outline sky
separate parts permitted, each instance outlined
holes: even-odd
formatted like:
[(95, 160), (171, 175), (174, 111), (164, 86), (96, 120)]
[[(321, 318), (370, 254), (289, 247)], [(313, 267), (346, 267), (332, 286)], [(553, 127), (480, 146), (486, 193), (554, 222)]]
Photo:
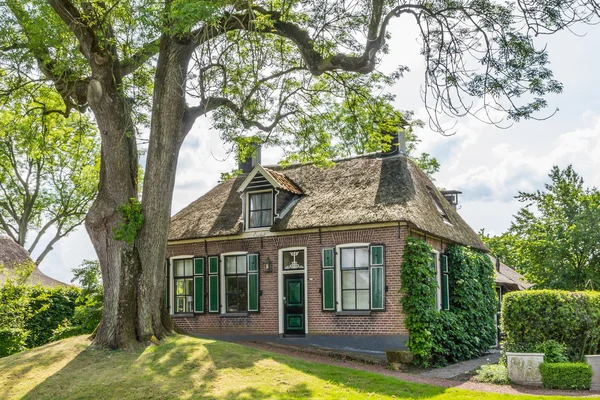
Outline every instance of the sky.
[[(576, 28), (575, 34), (564, 32), (535, 41), (541, 45), (547, 45), (554, 77), (564, 84), (563, 94), (547, 96), (549, 113), (557, 107), (558, 111), (553, 117), (543, 121), (522, 121), (505, 130), (482, 123), (471, 117), (458, 118), (454, 136), (444, 136), (425, 128), (416, 131), (422, 142), (417, 150), (427, 152), (436, 157), (441, 165), (441, 171), (434, 176), (437, 187), (461, 190), (459, 212), (475, 231), (482, 229), (491, 234), (500, 234), (509, 227), (513, 216), (521, 206), (515, 198), (519, 191), (542, 189), (553, 164), (563, 168), (571, 164), (584, 179), (587, 186), (600, 186), (600, 55), (597, 51), (600, 43), (600, 25)], [(173, 215), (216, 185), (222, 173), (235, 169), (235, 161), (220, 139), (218, 132), (210, 129), (210, 119), (199, 119), (181, 147), (172, 210)], [(401, 110), (414, 110), (416, 118), (427, 119), (420, 95), (424, 72), (423, 59), (420, 55), (416, 29), (401, 18), (391, 24), (390, 54), (385, 56), (381, 68), (389, 71), (399, 64), (409, 66), (410, 70), (390, 91), (396, 95), (396, 105)], [(39, 268), (48, 275), (68, 283), (72, 277), (71, 269), (76, 267), (85, 259), (97, 259), (84, 227), (57, 243)], [(276, 164), (283, 154), (280, 149), (264, 149), (262, 156), (263, 164)]]

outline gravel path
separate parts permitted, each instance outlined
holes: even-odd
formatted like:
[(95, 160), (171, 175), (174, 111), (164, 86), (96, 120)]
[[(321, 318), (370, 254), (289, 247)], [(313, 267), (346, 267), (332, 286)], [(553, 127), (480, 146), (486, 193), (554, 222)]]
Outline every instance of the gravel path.
[(268, 343), (242, 342), (243, 345), (258, 349), (291, 356), (308, 361), (349, 368), (357, 370), (373, 372), (397, 378), (403, 381), (434, 385), (446, 388), (457, 388), (487, 392), (507, 394), (519, 394), (568, 396), (586, 398), (590, 398), (599, 396), (600, 392), (581, 391), (552, 390), (543, 388), (527, 387), (515, 385), (498, 385), (460, 380), (453, 380), (394, 371), (378, 365), (372, 365), (336, 359), (322, 355), (314, 354), (309, 354), (294, 348), (285, 348), (281, 346), (273, 346)]

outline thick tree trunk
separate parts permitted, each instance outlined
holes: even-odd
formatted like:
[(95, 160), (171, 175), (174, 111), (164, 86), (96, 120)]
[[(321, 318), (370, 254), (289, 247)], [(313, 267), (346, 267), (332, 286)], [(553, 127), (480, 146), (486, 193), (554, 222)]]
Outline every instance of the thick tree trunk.
[(95, 334), (94, 342), (97, 346), (112, 348), (123, 348), (140, 341), (144, 342), (153, 337), (161, 338), (175, 328), (162, 302), (164, 287), (164, 263), (177, 160), (181, 144), (191, 125), (185, 123), (185, 101), (184, 90), (187, 70), (193, 47), (177, 43), (168, 37), (162, 38), (155, 80), (151, 128), (145, 173), (145, 181), (142, 199), (142, 209), (144, 223), (133, 245), (114, 239), (114, 229), (123, 221), (115, 209), (132, 198), (137, 198), (137, 153), (131, 117), (126, 101), (117, 90), (120, 79), (113, 79), (117, 74), (116, 68), (107, 75), (102, 67), (91, 80), (88, 100), (96, 117), (102, 138), (101, 173), (98, 197), (86, 217), (86, 227), (96, 250), (101, 265), (104, 289), (104, 308), (101, 322)]

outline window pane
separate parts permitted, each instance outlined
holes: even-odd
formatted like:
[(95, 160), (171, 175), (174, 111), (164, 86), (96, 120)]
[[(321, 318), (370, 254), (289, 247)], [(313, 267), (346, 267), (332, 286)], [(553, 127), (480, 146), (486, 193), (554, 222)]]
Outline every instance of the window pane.
[(247, 269), (246, 262), (246, 256), (238, 256), (237, 259), (237, 273), (240, 274), (245, 274)]
[(259, 227), (261, 224), (261, 213), (258, 211), (254, 211), (250, 213), (250, 227)]
[(369, 271), (367, 270), (357, 270), (356, 273), (356, 288), (359, 289), (369, 289)]
[(186, 312), (188, 312), (192, 313), (193, 311), (193, 296), (191, 295), (187, 296), (186, 297), (187, 300), (186, 305)]
[(238, 293), (243, 294), (245, 294), (247, 291), (247, 279), (245, 275), (243, 276), (238, 276), (237, 278), (238, 282), (237, 284), (238, 290), (237, 288)]
[(355, 256), (356, 258), (355, 262), (355, 266), (356, 268), (367, 267), (369, 266), (369, 259), (368, 248), (357, 248), (356, 251)]
[(186, 259), (185, 261), (184, 259), (185, 265), (185, 276), (192, 276), (193, 274), (193, 259)]
[(262, 199), (261, 204), (261, 208), (264, 209), (268, 209), (272, 208), (272, 193), (268, 192), (270, 193), (265, 193), (261, 195)]
[(184, 297), (177, 297), (176, 300), (176, 311), (177, 313), (181, 313), (184, 312), (184, 304), (185, 300)]
[(191, 296), (192, 295), (194, 294), (193, 281), (193, 279), (188, 279), (185, 281), (186, 285), (186, 294)]
[(175, 265), (175, 269), (174, 276), (184, 276), (184, 260), (174, 260)]
[(347, 290), (349, 291), (343, 291), (343, 297), (342, 299), (343, 303), (342, 305), (344, 310), (352, 310), (356, 309), (355, 302), (355, 291), (351, 290)]
[(176, 280), (175, 283), (175, 294), (178, 295), (184, 295), (185, 293), (184, 285), (184, 281), (182, 280)]
[(354, 266), (354, 249), (342, 249), (341, 254), (341, 267), (344, 268), (353, 268)]
[(233, 276), (231, 277), (227, 277), (226, 280), (226, 292), (229, 293), (237, 293), (237, 277)]
[(367, 290), (357, 290), (356, 301), (357, 302), (356, 307), (358, 309), (362, 309), (364, 310), (369, 309), (369, 291)]
[(230, 312), (237, 312), (238, 310), (238, 298), (237, 294), (228, 294), (227, 297), (227, 311)]
[(345, 289), (354, 289), (355, 287), (355, 275), (354, 271), (342, 271), (342, 288)]
[(226, 268), (225, 273), (229, 275), (230, 274), (236, 274), (236, 257), (231, 256), (229, 257), (225, 257), (225, 266)]
[(261, 200), (261, 196), (256, 194), (252, 195), (250, 195), (250, 210), (257, 210), (262, 208)]
[(270, 211), (262, 211), (261, 214), (261, 225), (264, 226), (268, 226), (272, 225), (271, 221), (272, 217), (272, 212)]

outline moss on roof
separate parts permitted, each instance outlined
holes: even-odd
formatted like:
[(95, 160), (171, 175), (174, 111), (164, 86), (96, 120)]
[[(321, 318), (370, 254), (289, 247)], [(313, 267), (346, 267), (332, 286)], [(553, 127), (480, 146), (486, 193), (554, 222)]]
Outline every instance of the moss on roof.
[[(312, 228), (387, 222), (405, 222), (426, 233), (457, 243), (483, 250), (488, 250), (479, 237), (442, 196), (428, 177), (408, 158), (399, 156), (383, 157), (374, 154), (335, 161), (332, 167), (322, 169), (311, 164), (295, 165), (285, 168), (271, 165), (268, 169), (283, 174), (303, 192), (302, 197), (283, 218), (275, 220), (272, 231), (285, 231)], [(202, 238), (240, 234), (243, 228), (242, 219), (242, 201), (237, 190), (247, 175), (241, 175), (217, 186), (172, 217), (169, 240)], [(436, 196), (448, 220), (444, 220), (431, 196)]]

